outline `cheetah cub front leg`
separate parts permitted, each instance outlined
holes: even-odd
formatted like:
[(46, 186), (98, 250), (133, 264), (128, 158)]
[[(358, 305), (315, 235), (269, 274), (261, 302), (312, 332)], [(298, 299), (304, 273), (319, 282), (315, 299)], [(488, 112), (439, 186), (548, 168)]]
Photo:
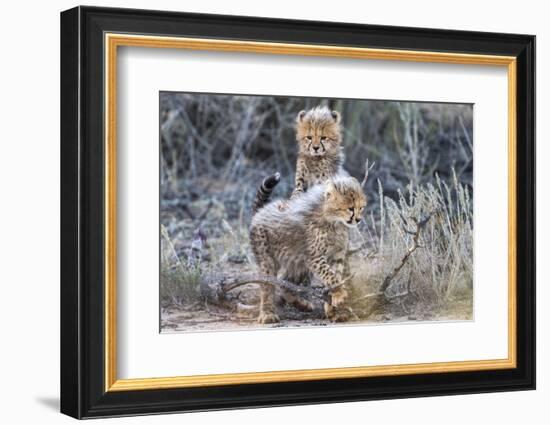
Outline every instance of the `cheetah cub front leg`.
[(329, 264), (325, 257), (321, 255), (313, 259), (311, 263), (311, 267), (320, 278), (329, 290), (328, 291), (328, 298), (324, 305), (324, 311), (327, 318), (332, 321), (337, 322), (348, 321), (352, 313), (347, 305), (348, 296), (348, 292), (343, 284), (342, 280)]
[(346, 283), (349, 279), (349, 265), (346, 260), (345, 256), (346, 252), (344, 250), (336, 259), (335, 257), (333, 266), (336, 271), (336, 276), (339, 283), (328, 292), (328, 301), (325, 306), (325, 313), (332, 321), (339, 322), (348, 321), (352, 315), (352, 311), (349, 305), (349, 293), (346, 287)]
[(343, 322), (348, 321), (351, 317), (351, 310), (347, 303), (348, 299), (348, 292), (343, 285), (331, 290), (328, 294), (328, 300), (324, 304), (324, 309), (326, 317), (330, 320), (334, 322)]

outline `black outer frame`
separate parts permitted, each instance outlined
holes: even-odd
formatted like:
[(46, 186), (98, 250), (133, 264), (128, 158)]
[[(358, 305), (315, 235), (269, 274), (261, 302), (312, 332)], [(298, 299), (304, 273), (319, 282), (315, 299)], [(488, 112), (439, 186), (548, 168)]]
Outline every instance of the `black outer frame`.
[[(535, 36), (320, 22), (123, 9), (78, 7), (61, 13), (61, 412), (77, 418), (82, 418), (283, 405), (288, 405), (535, 389), (535, 40)], [(104, 49), (103, 32), (112, 32), (327, 45), (513, 56), (517, 58), (517, 368), (506, 370), (425, 374), (296, 382), (252, 384), (198, 388), (113, 392), (104, 392), (104, 146)]]

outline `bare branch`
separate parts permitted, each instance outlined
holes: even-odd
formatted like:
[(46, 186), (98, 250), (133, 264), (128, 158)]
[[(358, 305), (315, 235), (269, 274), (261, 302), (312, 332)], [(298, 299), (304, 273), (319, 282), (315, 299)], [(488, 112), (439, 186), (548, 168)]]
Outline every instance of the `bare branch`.
[(175, 210), (180, 210), (184, 212), (188, 215), (191, 220), (195, 220), (195, 216), (189, 208), (187, 200), (179, 198), (173, 199), (161, 199), (161, 210), (169, 210), (167, 209)]
[(367, 311), (363, 312), (363, 318), (369, 317), (372, 313), (391, 300), (398, 299), (410, 295), (411, 293), (410, 280), (407, 286), (407, 290), (403, 292), (390, 296), (385, 293), (392, 281), (405, 265), (410, 257), (416, 249), (420, 248), (419, 242), (420, 232), (426, 225), (430, 219), (437, 211), (436, 210), (419, 220), (413, 217), (411, 219), (416, 227), (414, 231), (410, 231), (406, 228), (405, 231), (413, 235), (413, 244), (405, 253), (400, 262), (384, 280), (377, 292), (365, 295), (355, 300), (356, 303), (368, 300), (372, 300), (370, 307)]
[(375, 164), (375, 162), (374, 162), (369, 166), (369, 160), (368, 157), (365, 163), (365, 172), (364, 177), (361, 184), (361, 187), (364, 187), (366, 183), (368, 178), (369, 172)]
[(391, 283), (391, 282), (404, 266), (409, 258), (416, 249), (420, 247), (419, 243), (418, 243), (421, 230), (423, 229), (430, 219), (437, 211), (437, 210), (430, 213), (425, 217), (423, 219), (419, 220), (415, 218), (410, 219), (415, 223), (416, 229), (412, 231), (405, 229), (406, 232), (413, 235), (413, 244), (407, 251), (404, 255), (400, 262), (388, 276), (384, 280), (378, 292), (384, 293)]
[(270, 276), (254, 275), (250, 276), (234, 277), (224, 278), (220, 283), (221, 290), (226, 293), (244, 285), (253, 284), (266, 285), (291, 291), (296, 294), (305, 294), (307, 295), (312, 294), (311, 287), (298, 285), (288, 281)]

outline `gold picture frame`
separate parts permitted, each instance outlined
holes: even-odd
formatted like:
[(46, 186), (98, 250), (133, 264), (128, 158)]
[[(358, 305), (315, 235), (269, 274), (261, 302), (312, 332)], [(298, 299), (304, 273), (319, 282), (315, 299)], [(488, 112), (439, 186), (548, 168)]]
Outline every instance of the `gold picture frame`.
[[(107, 124), (105, 133), (106, 171), (105, 202), (106, 206), (105, 261), (106, 266), (105, 285), (105, 336), (105, 391), (144, 390), (275, 382), (397, 375), (424, 373), (491, 370), (512, 368), (516, 367), (516, 323), (515, 319), (516, 297), (516, 169), (515, 151), (516, 147), (515, 119), (516, 115), (516, 57), (504, 56), (400, 50), (324, 46), (207, 39), (169, 37), (105, 33), (105, 64), (106, 82), (105, 91)], [(141, 47), (271, 54), (335, 57), (369, 60), (385, 60), (495, 66), (506, 67), (508, 75), (508, 174), (508, 199), (509, 203), (508, 218), (509, 237), (508, 244), (509, 259), (508, 270), (508, 358), (504, 359), (356, 367), (316, 369), (171, 377), (167, 378), (116, 379), (116, 173), (116, 122), (117, 52), (119, 47)]]
[[(376, 399), (527, 389), (535, 389), (535, 101), (535, 37), (531, 35), (489, 33), (321, 22), (87, 7), (80, 6), (61, 12), (61, 412), (77, 418), (82, 418)], [(507, 220), (508, 236), (507, 283), (507, 320), (507, 357), (494, 359), (292, 370), (161, 377), (121, 378), (117, 373), (117, 344), (120, 339), (117, 327), (117, 164), (117, 89), (120, 85), (117, 63), (120, 50), (128, 47), (274, 55), (326, 57), (364, 61), (375, 60), (406, 64), (415, 62), (497, 67), (507, 72), (507, 147), (508, 153), (507, 180), (494, 183), (508, 192)]]

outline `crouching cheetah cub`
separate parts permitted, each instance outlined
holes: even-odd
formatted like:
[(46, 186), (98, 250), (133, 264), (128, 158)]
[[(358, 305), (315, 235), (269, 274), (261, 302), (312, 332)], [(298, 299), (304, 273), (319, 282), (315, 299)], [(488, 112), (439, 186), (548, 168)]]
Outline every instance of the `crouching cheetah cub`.
[(332, 111), (325, 106), (319, 106), (307, 111), (303, 110), (298, 113), (296, 120), (296, 140), (298, 144), (298, 154), (296, 166), (295, 185), (291, 198), (295, 198), (316, 184), (324, 183), (328, 179), (340, 174), (347, 176), (347, 172), (343, 169), (344, 157), (343, 150), (341, 145), (342, 141), (340, 122), (340, 114), (336, 111)]
[[(366, 198), (359, 183), (355, 178), (347, 176), (336, 177), (323, 184), (313, 186), (299, 197), (287, 201), (279, 200), (265, 205), (271, 192), (278, 182), (280, 177), (278, 173), (266, 178), (258, 191), (254, 206), (254, 213), (250, 229), (250, 239), (252, 250), (261, 273), (299, 283), (308, 281), (315, 275), (329, 291), (329, 302), (325, 303), (325, 312), (328, 318), (335, 321), (347, 320), (345, 310), (337, 307), (342, 306), (347, 297), (347, 292), (343, 285), (345, 266), (345, 259), (349, 242), (349, 230), (361, 222), (361, 215), (366, 203)], [(279, 321), (274, 304), (274, 290), (270, 288), (262, 288), (258, 322), (263, 323), (273, 323)], [(287, 203), (284, 209), (279, 208), (282, 202)]]

